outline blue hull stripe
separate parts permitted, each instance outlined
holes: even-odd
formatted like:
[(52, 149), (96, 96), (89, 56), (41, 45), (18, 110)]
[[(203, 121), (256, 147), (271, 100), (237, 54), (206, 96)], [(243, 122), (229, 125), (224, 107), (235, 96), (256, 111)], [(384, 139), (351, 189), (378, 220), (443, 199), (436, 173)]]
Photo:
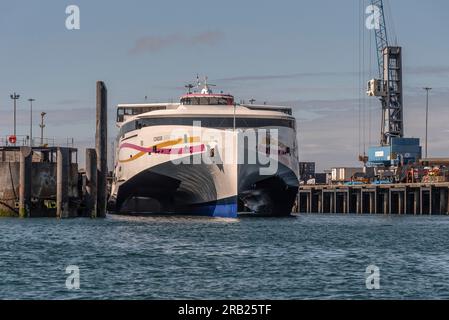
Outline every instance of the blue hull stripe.
[(220, 200), (215, 203), (207, 203), (189, 206), (189, 209), (186, 208), (186, 214), (195, 215), (207, 216), (214, 217), (233, 218), (237, 218), (238, 212), (237, 201), (235, 197)]
[(237, 204), (226, 204), (222, 205), (215, 205), (200, 206), (192, 208), (192, 210), (191, 214), (194, 215), (198, 215), (215, 217), (232, 218), (237, 218)]

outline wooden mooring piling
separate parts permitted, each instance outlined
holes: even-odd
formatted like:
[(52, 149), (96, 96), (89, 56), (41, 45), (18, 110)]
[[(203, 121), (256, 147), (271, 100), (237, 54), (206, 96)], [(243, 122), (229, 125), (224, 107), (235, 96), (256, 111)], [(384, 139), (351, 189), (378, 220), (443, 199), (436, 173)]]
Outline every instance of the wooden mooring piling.
[(298, 209), (299, 213), (337, 214), (387, 214), (410, 215), (449, 215), (449, 183), (434, 183), (430, 184), (400, 184), (378, 185), (359, 185), (355, 186), (337, 185), (313, 185), (301, 186), (298, 195)]

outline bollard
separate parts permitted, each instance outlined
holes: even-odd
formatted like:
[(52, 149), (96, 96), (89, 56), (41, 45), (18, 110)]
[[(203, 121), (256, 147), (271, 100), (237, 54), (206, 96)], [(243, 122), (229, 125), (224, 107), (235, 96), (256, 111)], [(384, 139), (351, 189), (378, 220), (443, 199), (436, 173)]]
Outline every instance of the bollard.
[(85, 198), (86, 210), (89, 215), (93, 218), (97, 218), (97, 158), (95, 149), (86, 149), (86, 193)]
[(29, 147), (20, 147), (20, 173), (19, 196), (19, 216), (22, 218), (27, 218), (31, 216), (31, 201), (32, 183), (31, 179), (32, 175), (32, 149)]
[(69, 180), (70, 162), (69, 160), (70, 152), (68, 148), (58, 148), (57, 151), (57, 199), (56, 203), (57, 211), (56, 216), (59, 218), (69, 218)]
[(97, 204), (96, 206), (97, 210), (96, 217), (106, 217), (107, 189), (107, 137), (107, 90), (105, 85), (102, 81), (98, 81), (97, 85), (96, 116), (96, 142), (97, 164)]

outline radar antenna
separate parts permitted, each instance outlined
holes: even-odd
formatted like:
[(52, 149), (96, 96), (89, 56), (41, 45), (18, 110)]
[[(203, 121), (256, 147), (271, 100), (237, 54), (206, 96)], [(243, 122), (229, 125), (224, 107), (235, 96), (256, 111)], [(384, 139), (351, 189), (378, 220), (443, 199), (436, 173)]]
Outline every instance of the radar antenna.
[(195, 88), (195, 85), (191, 84), (187, 84), (186, 86), (185, 84), (185, 88), (189, 89), (188, 90), (188, 94), (191, 94), (192, 93), (192, 89)]

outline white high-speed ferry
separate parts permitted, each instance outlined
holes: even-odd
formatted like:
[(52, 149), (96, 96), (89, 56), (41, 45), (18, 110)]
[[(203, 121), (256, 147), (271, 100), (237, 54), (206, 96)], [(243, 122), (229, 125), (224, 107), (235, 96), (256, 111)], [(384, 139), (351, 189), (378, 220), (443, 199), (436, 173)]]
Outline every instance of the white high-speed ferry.
[(290, 108), (255, 104), (236, 104), (231, 94), (214, 94), (205, 80), (203, 84), (198, 83), (198, 91), (191, 92), (192, 86), (188, 86), (190, 92), (182, 96), (179, 103), (119, 104), (117, 110), (117, 124), (120, 129), (117, 139), (112, 189), (108, 206), (110, 213), (129, 214), (175, 214), (223, 217), (237, 217), (239, 213), (280, 216), (290, 215), (298, 190), (298, 151), (296, 123)]

